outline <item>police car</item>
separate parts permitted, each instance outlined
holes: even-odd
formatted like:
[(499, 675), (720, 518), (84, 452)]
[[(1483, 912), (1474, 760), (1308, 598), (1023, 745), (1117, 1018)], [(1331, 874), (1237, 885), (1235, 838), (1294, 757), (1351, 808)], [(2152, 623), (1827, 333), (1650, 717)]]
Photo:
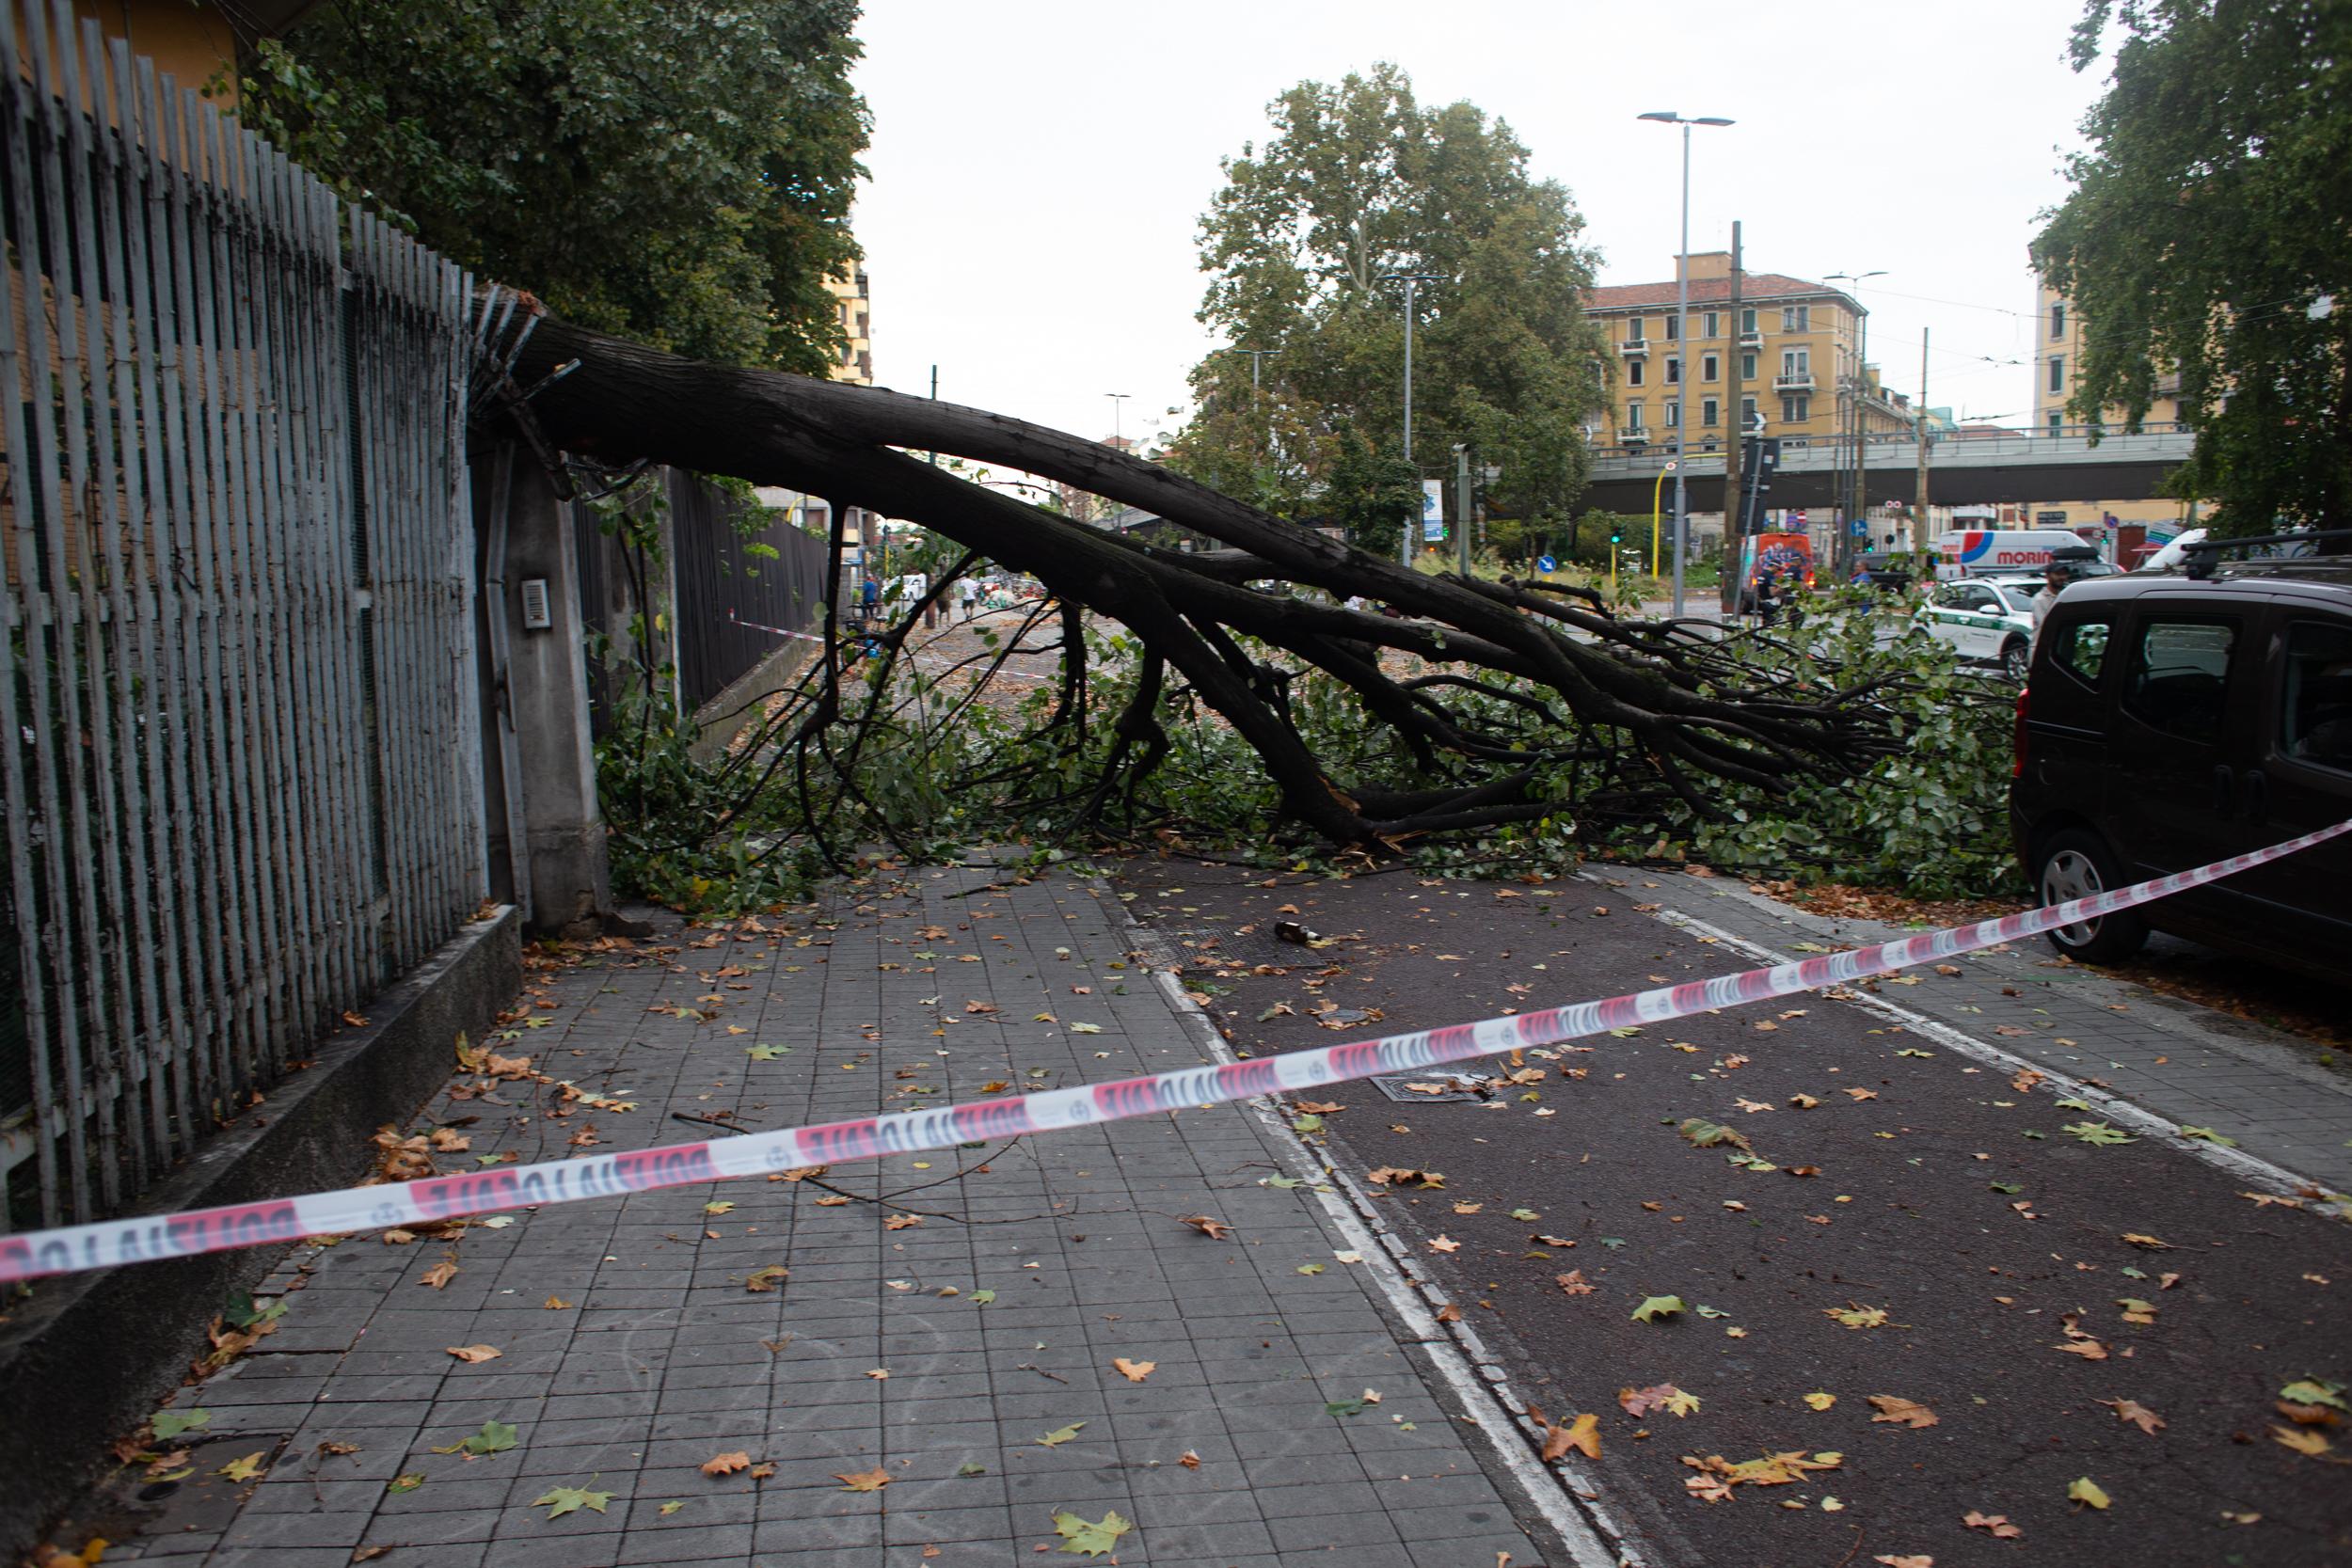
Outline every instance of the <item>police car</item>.
[(2032, 652), (2034, 624), (2030, 600), (2041, 586), (2040, 579), (1972, 578), (1935, 583), (1915, 617), (1929, 634), (1952, 645), (1962, 659), (1999, 664), (2006, 677), (2023, 685)]

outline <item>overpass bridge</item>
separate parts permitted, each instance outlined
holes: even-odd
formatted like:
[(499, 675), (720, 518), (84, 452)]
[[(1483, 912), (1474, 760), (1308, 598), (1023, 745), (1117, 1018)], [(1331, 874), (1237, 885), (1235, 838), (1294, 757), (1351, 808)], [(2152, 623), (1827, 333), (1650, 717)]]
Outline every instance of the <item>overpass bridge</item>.
[[(2184, 425), (2150, 425), (2135, 436), (2074, 426), (2055, 434), (2007, 432), (1992, 435), (1947, 435), (1930, 443), (1929, 499), (1938, 506), (2153, 498), (2163, 478), (2189, 455), (2194, 437)], [(1778, 467), (1760, 504), (1772, 508), (1836, 506), (1844, 501), (1853, 443), (1828, 437), (1806, 442), (1783, 440)], [(1670, 442), (1595, 448), (1584, 504), (1632, 515), (1649, 512), (1655, 483), (1672, 454)], [(1869, 436), (1863, 455), (1867, 503), (1912, 502), (1916, 486), (1917, 441), (1909, 432)], [(1690, 511), (1724, 511), (1723, 440), (1695, 441), (1684, 459)]]

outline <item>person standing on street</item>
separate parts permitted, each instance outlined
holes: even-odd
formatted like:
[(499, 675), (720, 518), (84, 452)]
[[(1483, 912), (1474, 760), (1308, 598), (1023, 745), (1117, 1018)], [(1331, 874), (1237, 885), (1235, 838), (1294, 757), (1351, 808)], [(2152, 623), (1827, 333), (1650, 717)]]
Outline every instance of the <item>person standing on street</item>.
[(2033, 595), (2028, 604), (2032, 620), (2032, 638), (2034, 645), (2038, 646), (2039, 638), (2049, 612), (2064, 590), (2073, 579), (2072, 569), (2065, 564), (2055, 561), (2046, 567), (2044, 586)]

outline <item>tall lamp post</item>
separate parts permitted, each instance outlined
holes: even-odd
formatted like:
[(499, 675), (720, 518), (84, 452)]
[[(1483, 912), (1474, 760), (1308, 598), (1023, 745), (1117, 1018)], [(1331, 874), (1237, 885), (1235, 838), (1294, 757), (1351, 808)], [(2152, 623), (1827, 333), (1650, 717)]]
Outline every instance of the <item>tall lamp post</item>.
[[(1852, 558), (1853, 521), (1867, 515), (1867, 316), (1866, 308), (1858, 315), (1856, 369), (1851, 381), (1853, 420), (1853, 469), (1851, 511), (1844, 497), (1840, 499), (1842, 531), (1833, 554), (1840, 579), (1851, 575), (1845, 569)], [(1859, 285), (1864, 279), (1887, 275), (1886, 269), (1876, 269), (1860, 274), (1826, 274), (1823, 281), (1843, 280)]]
[[(1383, 274), (1383, 280), (1402, 281), (1405, 287), (1403, 309), (1405, 324), (1403, 412), (1403, 449), (1406, 461), (1410, 465), (1413, 455), (1413, 415), (1412, 380), (1414, 330), (1417, 315), (1416, 302), (1419, 284), (1439, 280), (1438, 275), (1420, 274)], [(1418, 504), (1406, 523), (1401, 551), (1402, 563), (1409, 568), (1414, 561), (1415, 533), (1420, 526), (1421, 509)], [(1418, 491), (1420, 477), (1416, 468), (1416, 483)]]
[(1688, 227), (1689, 207), (1691, 127), (1696, 125), (1725, 127), (1736, 122), (1720, 117), (1684, 117), (1674, 111), (1656, 111), (1637, 116), (1641, 119), (1682, 126), (1682, 166), (1680, 243), (1677, 286), (1677, 382), (1674, 449), (1676, 474), (1672, 613), (1678, 618), (1683, 614), (1688, 527), (1686, 477), (1682, 471), (1687, 407), (1689, 324)]
[(1123, 436), (1121, 433), (1121, 418), (1123, 410), (1123, 402), (1129, 398), (1130, 394), (1105, 393), (1105, 397), (1113, 402), (1114, 409), (1114, 432), (1113, 444), (1123, 451)]

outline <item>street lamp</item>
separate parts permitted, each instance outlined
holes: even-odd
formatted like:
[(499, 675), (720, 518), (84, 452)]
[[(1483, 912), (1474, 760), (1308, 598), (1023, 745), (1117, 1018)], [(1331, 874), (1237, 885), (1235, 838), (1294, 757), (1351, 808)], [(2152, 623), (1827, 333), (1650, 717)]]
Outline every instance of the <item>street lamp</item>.
[[(1412, 388), (1413, 343), (1418, 285), (1422, 283), (1439, 281), (1439, 275), (1421, 274), (1382, 274), (1383, 280), (1402, 281), (1405, 286), (1404, 304), (1405, 330), (1404, 352), (1403, 441), (1405, 458), (1409, 465), (1413, 457)], [(1409, 568), (1413, 563), (1414, 535), (1420, 524), (1419, 507), (1406, 523), (1401, 551), (1403, 564)], [(1416, 468), (1417, 487), (1420, 477)]]
[(1682, 126), (1681, 245), (1678, 268), (1677, 356), (1677, 374), (1675, 411), (1674, 458), (1677, 464), (1672, 612), (1677, 618), (1683, 614), (1688, 527), (1686, 480), (1679, 465), (1684, 453), (1688, 376), (1689, 319), (1688, 228), (1690, 173), (1691, 126), (1726, 127), (1736, 122), (1723, 117), (1683, 117), (1675, 111), (1654, 111), (1637, 116), (1639, 119)]
[(1120, 420), (1123, 408), (1123, 402), (1129, 398), (1130, 394), (1105, 393), (1105, 397), (1114, 403), (1114, 434), (1113, 444), (1123, 449), (1122, 437), (1120, 432)]
[[(1853, 420), (1853, 478), (1851, 511), (1841, 499), (1840, 512), (1848, 512), (1833, 555), (1840, 578), (1848, 575), (1842, 568), (1851, 558), (1853, 522), (1867, 514), (1867, 420), (1865, 399), (1867, 391), (1867, 307), (1858, 312), (1856, 372), (1851, 379)], [(1875, 269), (1858, 275), (1840, 273), (1826, 274), (1823, 281), (1841, 280), (1858, 284), (1867, 278), (1888, 275), (1887, 269)]]

